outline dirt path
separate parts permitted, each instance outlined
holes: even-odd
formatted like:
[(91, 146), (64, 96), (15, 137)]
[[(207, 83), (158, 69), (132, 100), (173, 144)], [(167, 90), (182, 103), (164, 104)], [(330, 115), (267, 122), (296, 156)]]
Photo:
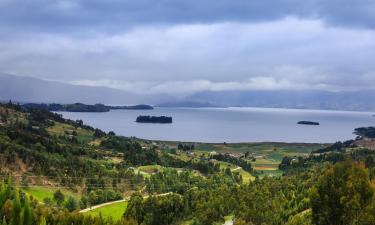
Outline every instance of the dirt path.
[(242, 169), (242, 167), (238, 167), (236, 168), (231, 170), (232, 172), (238, 170)]
[(224, 221), (226, 222), (222, 225), (233, 225), (233, 220), (232, 219), (230, 220)]
[[(84, 209), (80, 210), (79, 213), (83, 213), (91, 211), (96, 209), (99, 208), (109, 205), (123, 202), (127, 201), (131, 198), (128, 197), (127, 198), (120, 200), (108, 202), (97, 205)], [(154, 196), (163, 196), (168, 195), (174, 192), (166, 192), (168, 193), (164, 193), (156, 195)], [(144, 196), (144, 198), (148, 198), (150, 196), (148, 195), (146, 196)]]

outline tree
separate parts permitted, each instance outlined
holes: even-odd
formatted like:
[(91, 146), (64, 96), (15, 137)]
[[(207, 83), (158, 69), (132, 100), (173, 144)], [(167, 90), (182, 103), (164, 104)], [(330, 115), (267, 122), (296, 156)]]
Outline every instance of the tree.
[(124, 217), (128, 219), (132, 219), (136, 220), (138, 224), (141, 224), (143, 222), (144, 214), (143, 203), (143, 199), (142, 195), (138, 192), (137, 192), (133, 194), (132, 195), (130, 199), (126, 210), (124, 214)]
[(26, 188), (28, 188), (29, 184), (27, 175), (25, 174), (23, 174), (21, 178), (21, 185)]
[(53, 202), (52, 202), (51, 198), (47, 197), (46, 196), (43, 200), (43, 203), (48, 206), (52, 205)]
[(64, 194), (60, 191), (62, 190), (57, 190), (54, 194), (54, 199), (58, 205), (61, 205), (63, 202), (65, 198)]
[(76, 199), (74, 199), (74, 198), (70, 196), (65, 204), (65, 208), (68, 209), (69, 212), (71, 212), (77, 209), (78, 204), (77, 203)]
[(2, 225), (7, 225), (6, 219), (4, 215), (2, 222)]
[(81, 209), (87, 208), (88, 204), (88, 200), (87, 197), (83, 196), (80, 201), (79, 204)]
[(42, 215), (40, 222), (40, 225), (47, 225), (46, 220)]
[(312, 219), (314, 224), (319, 225), (324, 225), (328, 224), (332, 225), (353, 224), (358, 224), (359, 219), (363, 216), (367, 207), (371, 202), (374, 191), (370, 183), (369, 176), (367, 171), (362, 164), (354, 163), (350, 161), (346, 161), (342, 163), (338, 163), (334, 166), (326, 171), (319, 179), (316, 185), (311, 192)]
[(95, 138), (100, 138), (105, 136), (107, 134), (101, 130), (97, 128), (96, 130), (95, 128), (94, 135)]
[(374, 163), (374, 158), (370, 155), (368, 155), (365, 160), (365, 164), (366, 168), (370, 168), (374, 166), (375, 162)]
[(11, 224), (14, 225), (21, 225), (21, 211), (22, 209), (20, 201), (19, 194), (18, 190), (15, 190), (14, 193), (13, 207), (12, 211), (12, 215)]
[(32, 211), (30, 205), (29, 200), (27, 196), (25, 196), (25, 201), (23, 211), (23, 225), (31, 225), (32, 221)]

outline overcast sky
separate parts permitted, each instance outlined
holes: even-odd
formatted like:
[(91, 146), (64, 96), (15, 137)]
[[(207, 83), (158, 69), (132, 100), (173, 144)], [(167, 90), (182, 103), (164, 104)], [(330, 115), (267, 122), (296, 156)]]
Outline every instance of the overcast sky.
[(187, 94), (205, 90), (262, 90), (287, 89), (352, 90), (375, 89), (375, 0), (167, 0), (19, 0), (0, 0), (0, 72), (79, 84), (105, 86), (138, 92)]

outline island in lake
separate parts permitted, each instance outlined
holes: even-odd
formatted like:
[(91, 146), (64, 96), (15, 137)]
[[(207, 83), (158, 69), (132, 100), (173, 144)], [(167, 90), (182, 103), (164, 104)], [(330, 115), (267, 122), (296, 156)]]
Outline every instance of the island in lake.
[(300, 121), (296, 124), (305, 125), (320, 125), (319, 122), (307, 121)]
[(103, 104), (99, 104), (91, 105), (81, 103), (67, 104), (60, 104), (52, 103), (54, 104), (34, 103), (27, 103), (22, 105), (23, 108), (28, 109), (41, 109), (51, 111), (56, 111), (77, 112), (107, 112), (111, 110), (116, 110), (120, 109), (127, 110), (150, 110), (155, 109), (151, 106), (149, 105), (139, 104), (141, 105), (123, 106), (108, 106)]
[(162, 116), (138, 116), (136, 120), (137, 123), (172, 123), (172, 117)]

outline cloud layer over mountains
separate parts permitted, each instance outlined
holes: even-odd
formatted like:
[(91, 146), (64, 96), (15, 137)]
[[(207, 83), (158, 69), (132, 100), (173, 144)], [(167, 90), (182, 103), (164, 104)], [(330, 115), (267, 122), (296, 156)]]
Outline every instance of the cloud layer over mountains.
[(203, 91), (254, 90), (321, 90), (338, 91), (374, 89), (375, 83), (375, 2), (370, 0), (357, 1), (353, 0), (277, 0), (252, 1), (210, 0), (206, 1), (144, 0), (135, 1), (125, 0), (84, 0), (80, 1), (60, 0), (53, 1), (47, 0), (0, 0), (0, 71), (5, 73), (32, 76), (39, 78), (77, 84), (112, 87), (140, 94), (173, 94), (184, 96)]

